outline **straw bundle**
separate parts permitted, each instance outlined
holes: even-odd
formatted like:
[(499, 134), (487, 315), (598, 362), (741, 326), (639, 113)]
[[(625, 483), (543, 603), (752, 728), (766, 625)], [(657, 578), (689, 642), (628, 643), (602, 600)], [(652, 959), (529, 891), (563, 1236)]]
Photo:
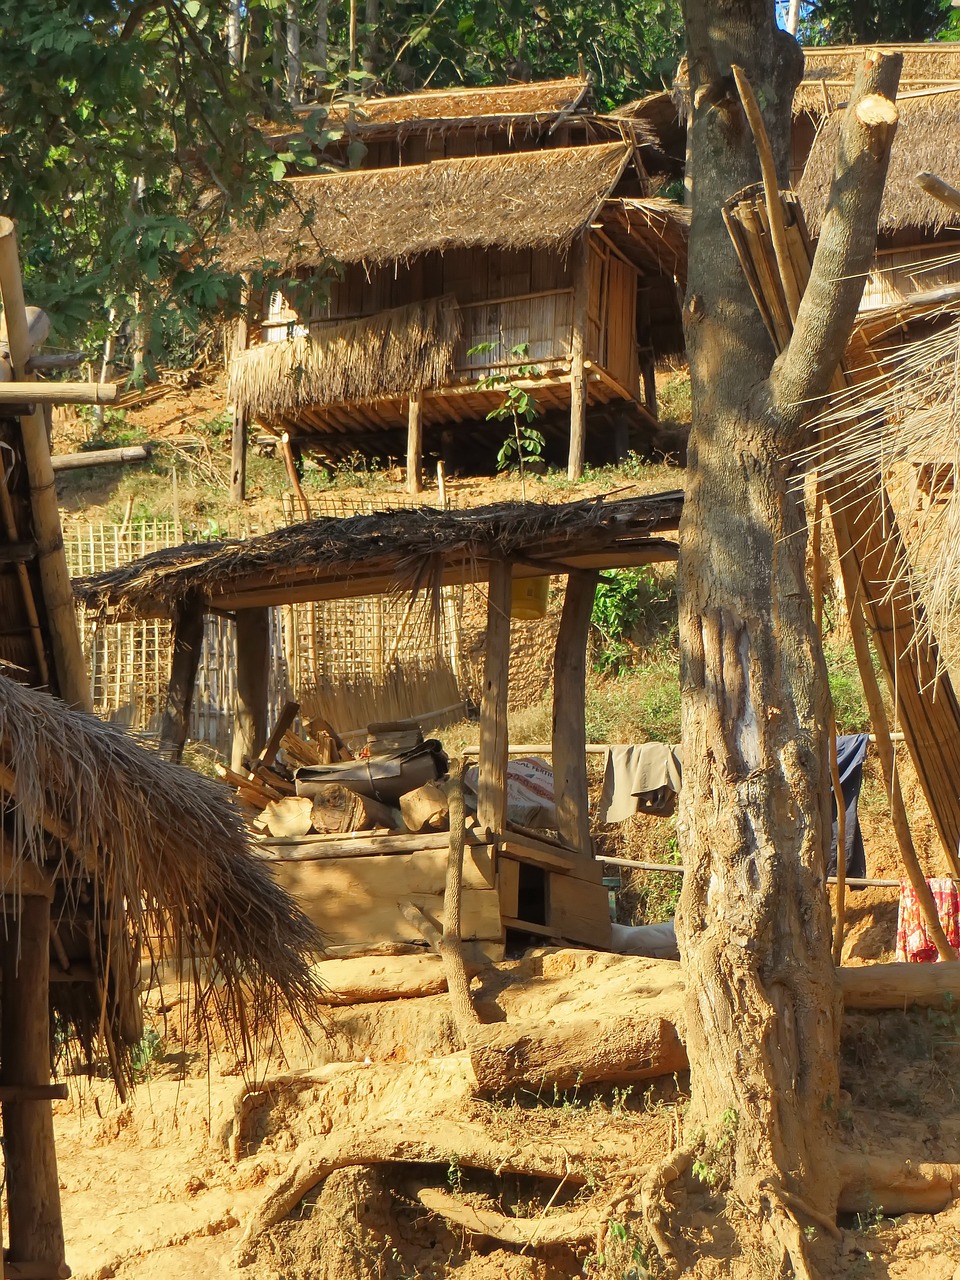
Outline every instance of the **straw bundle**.
[(225, 244), (222, 257), (227, 269), (241, 271), (270, 261), (286, 272), (323, 266), (331, 257), (342, 263), (361, 262), (374, 266), (457, 247), (544, 248), (567, 249), (614, 187), (630, 157), (631, 148), (621, 141), (607, 144), (440, 160), (412, 166), (286, 180), (287, 204), (261, 228), (238, 229)]
[(192, 965), (197, 985), (194, 1009), (202, 1024), (211, 1013), (222, 1017), (247, 1050), (284, 1006), (302, 1024), (318, 1011), (320, 991), (309, 966), (322, 948), (316, 930), (252, 852), (239, 813), (220, 784), (160, 759), (118, 729), (0, 675), (0, 789), (6, 802), (4, 894), (18, 893), (22, 866), (30, 861), (57, 881), (54, 918), (64, 936), (82, 938), (91, 931), (98, 944), (97, 966), (106, 979), (103, 1011), (94, 987), (83, 983), (54, 984), (53, 1005), (88, 1063), (103, 1034), (116, 1070), (123, 1072), (130, 1046), (125, 1013), (136, 996), (137, 945), (148, 945), (157, 961), (168, 959)]
[[(937, 93), (922, 97), (901, 99), (898, 103), (900, 118), (893, 144), (879, 223), (880, 232), (890, 233), (910, 227), (936, 232), (960, 222), (960, 216), (922, 190), (914, 181), (918, 171), (929, 170), (954, 183), (960, 182), (960, 91)], [(835, 161), (842, 112), (835, 112), (820, 128), (810, 153), (798, 191), (811, 230), (816, 234), (823, 219)]]
[(269, 419), (295, 413), (302, 407), (354, 402), (410, 393), (445, 384), (453, 374), (453, 352), (460, 335), (461, 315), (453, 298), (445, 297), (404, 306), (359, 319), (326, 323), (308, 336), (262, 344), (237, 353), (230, 366), (228, 397), (245, 416)]
[(372, 564), (395, 581), (398, 592), (433, 586), (444, 557), (480, 560), (547, 558), (642, 543), (654, 531), (677, 528), (683, 494), (673, 492), (608, 502), (598, 499), (566, 504), (509, 503), (460, 510), (410, 509), (358, 515), (346, 519), (324, 518), (284, 528), (260, 537), (213, 544), (194, 544), (163, 550), (96, 576), (73, 580), (77, 597), (89, 608), (104, 611), (112, 609), (129, 616), (168, 616), (179, 600), (195, 591), (201, 598), (220, 587), (241, 585), (248, 577), (282, 582), (286, 571), (328, 571), (345, 580)]

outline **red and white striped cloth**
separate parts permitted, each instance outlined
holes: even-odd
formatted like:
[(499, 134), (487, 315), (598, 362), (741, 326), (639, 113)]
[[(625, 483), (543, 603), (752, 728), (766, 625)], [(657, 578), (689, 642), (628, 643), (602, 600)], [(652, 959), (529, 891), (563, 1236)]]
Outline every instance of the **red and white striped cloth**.
[[(939, 959), (936, 946), (928, 934), (920, 907), (912, 886), (906, 881), (901, 881), (897, 935), (896, 960), (900, 962), (922, 963), (935, 962)], [(960, 949), (960, 895), (957, 884), (948, 877), (928, 880), (946, 938), (952, 947)]]

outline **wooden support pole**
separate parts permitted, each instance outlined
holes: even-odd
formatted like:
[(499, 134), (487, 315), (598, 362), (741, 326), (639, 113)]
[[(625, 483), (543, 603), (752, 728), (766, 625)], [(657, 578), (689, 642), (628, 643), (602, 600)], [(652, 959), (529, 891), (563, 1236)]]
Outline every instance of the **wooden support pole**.
[(244, 761), (254, 761), (266, 743), (268, 711), (268, 688), (270, 664), (269, 637), (269, 613), (267, 607), (238, 611), (236, 618), (237, 676), (237, 699), (231, 751), (231, 768), (238, 771), (244, 768)]
[[(31, 1267), (32, 1274), (58, 1276), (66, 1263), (52, 1109), (49, 1098), (8, 1097), (1, 1102), (7, 1191), (9, 1247), (4, 1262)], [(50, 900), (44, 897), (23, 896), (18, 900), (5, 897), (6, 927), (2, 945), (3, 999), (0, 1005), (0, 1032), (2, 1036), (2, 1083), (7, 1088), (51, 1087), (51, 1044), (49, 1006)]]
[(483, 688), (481, 699), (479, 745), (478, 824), (481, 829), (500, 834), (506, 831), (506, 804), (508, 749), (509, 740), (507, 710), (510, 649), (512, 567), (510, 561), (493, 561), (490, 566)]
[(297, 499), (304, 520), (313, 519), (309, 503), (302, 487), (296, 466), (290, 434), (284, 430), (280, 438), (280, 448), (292, 489)]
[(408, 425), (406, 475), (408, 493), (415, 494), (422, 492), (422, 453), (423, 449), (422, 392), (417, 392), (410, 395), (408, 405)]
[[(77, 619), (76, 608), (65, 555), (45, 418), (41, 409), (20, 419), (24, 459), (29, 483), (34, 532), (38, 547), (38, 562), (59, 694), (71, 706), (92, 711), (92, 701)], [(21, 379), (30, 380), (26, 365), (33, 353), (25, 307), (14, 223), (9, 218), (0, 218), (0, 289), (11, 359), (15, 374)]]
[[(112, 403), (117, 399), (118, 385), (110, 383), (70, 382), (56, 382), (40, 383), (32, 381), (0, 381), (0, 404), (6, 405), (15, 404), (74, 404), (95, 405)], [(25, 362), (24, 369), (28, 371), (35, 366), (35, 360), (30, 359)]]
[(160, 728), (159, 741), (160, 753), (169, 760), (180, 762), (187, 736), (191, 706), (202, 648), (204, 629), (204, 614), (200, 603), (185, 602), (178, 615), (174, 628), (173, 654), (166, 703)]
[[(234, 502), (244, 502), (246, 494), (246, 462), (248, 431), (247, 415), (235, 404), (232, 409), (231, 466), (230, 497)], [(241, 312), (237, 322), (234, 351), (234, 358), (248, 346), (249, 332), (250, 277), (244, 275), (241, 293)]]
[(581, 478), (585, 458), (587, 391), (587, 376), (585, 366), (585, 344), (588, 315), (589, 273), (590, 252), (588, 239), (585, 234), (576, 242), (571, 251), (573, 281), (571, 327), (570, 368), (570, 434), (568, 464), (568, 478), (573, 481)]
[(586, 688), (586, 654), (590, 623), (599, 574), (597, 570), (579, 570), (568, 574), (560, 625), (555, 648), (553, 694), (553, 753), (554, 787), (559, 835), (564, 842), (587, 856), (592, 856), (589, 817), (586, 760), (585, 698)]

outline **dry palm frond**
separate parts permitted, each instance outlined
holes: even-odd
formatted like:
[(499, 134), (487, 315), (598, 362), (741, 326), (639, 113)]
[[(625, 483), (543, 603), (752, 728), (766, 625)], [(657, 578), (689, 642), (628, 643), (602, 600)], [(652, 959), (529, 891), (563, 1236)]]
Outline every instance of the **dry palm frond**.
[(606, 144), (441, 160), (424, 164), (286, 180), (287, 203), (262, 229), (240, 228), (226, 242), (222, 256), (227, 269), (240, 271), (274, 261), (282, 272), (322, 267), (332, 258), (342, 263), (364, 262), (371, 266), (405, 260), (430, 251), (476, 247), (513, 249), (546, 248), (565, 250), (594, 216), (605, 197), (611, 193), (631, 155), (631, 147), (621, 141)]
[[(876, 373), (861, 371), (848, 391), (834, 396), (829, 406), (814, 424), (832, 444), (826, 460), (820, 459), (819, 444), (806, 452), (805, 460), (828, 474), (889, 480), (911, 506), (908, 528), (909, 561), (897, 560), (897, 573), (913, 575), (924, 606), (925, 624), (942, 643), (954, 631), (957, 602), (960, 598), (960, 490), (954, 484), (960, 465), (960, 320), (954, 320), (924, 337), (886, 350)], [(890, 582), (890, 591), (897, 590), (901, 582)], [(928, 498), (920, 500), (919, 489), (925, 490)]]
[(125, 1017), (135, 999), (140, 946), (147, 947), (155, 961), (172, 960), (192, 970), (197, 985), (195, 1010), (203, 1023), (211, 1012), (223, 1017), (247, 1050), (284, 1007), (303, 1024), (317, 1012), (321, 992), (310, 968), (322, 947), (317, 931), (253, 853), (239, 813), (222, 786), (183, 767), (169, 764), (118, 729), (0, 675), (0, 791), (5, 799), (4, 836), (7, 853), (4, 893), (17, 893), (24, 864), (32, 863), (56, 881), (55, 919), (66, 940), (89, 936), (106, 993), (103, 1007), (92, 986), (76, 983), (54, 985), (54, 1007), (88, 1060), (103, 1033), (115, 1050), (114, 1071), (123, 1070), (124, 1051), (131, 1048)]
[(444, 384), (453, 373), (453, 351), (460, 334), (460, 313), (454, 300), (446, 297), (407, 305), (360, 319), (330, 322), (316, 327), (310, 335), (260, 345), (238, 353), (231, 362), (228, 397), (244, 414), (264, 418), (280, 418), (303, 407), (360, 401), (410, 393)]

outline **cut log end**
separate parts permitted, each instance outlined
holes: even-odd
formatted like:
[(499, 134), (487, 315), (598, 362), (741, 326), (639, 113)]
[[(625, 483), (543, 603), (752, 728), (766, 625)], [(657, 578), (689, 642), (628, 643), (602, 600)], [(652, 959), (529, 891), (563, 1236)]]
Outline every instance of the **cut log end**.
[(895, 103), (881, 94), (868, 94), (856, 106), (855, 110), (857, 118), (864, 126), (870, 129), (877, 128), (891, 128), (897, 124), (899, 114)]

